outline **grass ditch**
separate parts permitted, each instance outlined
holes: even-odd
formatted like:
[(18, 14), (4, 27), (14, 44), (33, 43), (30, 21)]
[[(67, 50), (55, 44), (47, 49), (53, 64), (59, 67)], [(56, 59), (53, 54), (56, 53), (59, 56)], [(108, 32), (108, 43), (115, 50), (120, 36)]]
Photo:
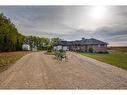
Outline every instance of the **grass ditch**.
[(20, 51), (18, 52), (4, 52), (0, 53), (0, 73), (8, 69), (11, 65), (15, 63), (15, 61), (16, 61), (25, 55), (31, 52), (25, 51)]

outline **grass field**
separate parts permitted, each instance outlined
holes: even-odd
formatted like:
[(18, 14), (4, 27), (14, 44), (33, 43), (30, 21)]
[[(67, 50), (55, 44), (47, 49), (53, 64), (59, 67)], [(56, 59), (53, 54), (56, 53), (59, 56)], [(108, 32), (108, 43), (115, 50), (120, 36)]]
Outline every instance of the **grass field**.
[(29, 53), (30, 52), (26, 52), (22, 51), (24, 52), (8, 52), (0, 53), (0, 72), (4, 71), (4, 70), (8, 69), (9, 66), (15, 63), (15, 61), (19, 59), (25, 55)]
[(93, 53), (79, 53), (82, 55), (93, 58), (100, 61), (113, 65), (127, 70), (127, 52), (115, 51), (110, 51), (109, 54), (105, 54)]
[(109, 45), (108, 50), (113, 50), (118, 51), (127, 52), (127, 46), (110, 46)]

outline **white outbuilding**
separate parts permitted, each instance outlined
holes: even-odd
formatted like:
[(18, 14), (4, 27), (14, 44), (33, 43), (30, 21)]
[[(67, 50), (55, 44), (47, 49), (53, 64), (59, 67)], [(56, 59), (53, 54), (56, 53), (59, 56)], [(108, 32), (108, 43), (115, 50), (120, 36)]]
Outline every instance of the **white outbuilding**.
[(22, 46), (22, 50), (24, 50), (29, 51), (30, 49), (30, 45), (28, 44), (23, 44)]
[(37, 50), (37, 46), (33, 46), (35, 47), (32, 47), (32, 51), (36, 52)]

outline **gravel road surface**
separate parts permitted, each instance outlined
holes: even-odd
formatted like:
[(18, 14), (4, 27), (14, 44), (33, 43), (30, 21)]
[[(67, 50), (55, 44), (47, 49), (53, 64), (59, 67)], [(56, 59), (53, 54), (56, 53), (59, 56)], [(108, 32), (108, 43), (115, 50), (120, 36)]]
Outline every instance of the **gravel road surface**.
[(83, 56), (79, 54), (72, 52), (67, 52), (67, 60), (62, 62), (58, 61), (55, 57), (54, 55), (49, 55), (44, 52), (33, 52), (23, 57), (19, 60), (7, 70), (1, 73), (0, 76), (0, 89), (126, 89), (127, 87), (127, 71), (124, 70), (105, 63), (101, 62), (91, 58)]

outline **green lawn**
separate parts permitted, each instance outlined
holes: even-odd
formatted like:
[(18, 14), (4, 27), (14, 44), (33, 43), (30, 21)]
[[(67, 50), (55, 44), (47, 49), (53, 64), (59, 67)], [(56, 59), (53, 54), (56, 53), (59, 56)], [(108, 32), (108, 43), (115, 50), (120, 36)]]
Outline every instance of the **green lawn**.
[(127, 70), (127, 52), (113, 51), (111, 52), (108, 53), (110, 54), (106, 54), (92, 53), (79, 53), (82, 55), (93, 58), (100, 61), (113, 65)]

